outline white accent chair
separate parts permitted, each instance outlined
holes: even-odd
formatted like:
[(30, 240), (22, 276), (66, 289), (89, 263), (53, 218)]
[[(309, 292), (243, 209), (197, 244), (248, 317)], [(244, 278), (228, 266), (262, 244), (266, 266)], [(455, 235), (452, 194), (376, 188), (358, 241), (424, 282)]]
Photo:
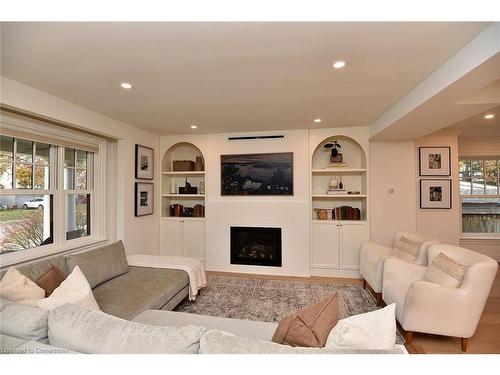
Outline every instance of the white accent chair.
[(422, 280), (427, 267), (409, 263), (396, 258), (386, 259), (383, 272), (383, 301), (387, 304), (396, 303), (396, 318), (406, 333), (406, 342), (410, 343), (414, 332), (434, 334), (461, 338), (462, 350), (466, 352), (468, 340), (474, 334), (497, 273), (498, 263), (490, 257), (464, 248), (443, 244), (432, 244), (428, 250), (428, 258), (429, 264), (441, 252), (467, 268), (464, 278), (460, 287), (452, 288)]
[[(361, 244), (360, 253), (360, 273), (363, 279), (363, 287), (365, 288), (367, 284), (372, 290), (375, 295), (377, 301), (377, 305), (381, 306), (382, 298), (382, 280), (384, 261), (390, 254), (393, 248), (388, 247), (369, 242), (365, 242)], [(395, 234), (394, 238), (393, 247), (401, 237), (405, 237), (412, 241), (421, 243), (420, 250), (414, 264), (423, 265), (427, 265), (427, 250), (430, 245), (440, 241), (424, 234), (418, 233), (400, 231)]]

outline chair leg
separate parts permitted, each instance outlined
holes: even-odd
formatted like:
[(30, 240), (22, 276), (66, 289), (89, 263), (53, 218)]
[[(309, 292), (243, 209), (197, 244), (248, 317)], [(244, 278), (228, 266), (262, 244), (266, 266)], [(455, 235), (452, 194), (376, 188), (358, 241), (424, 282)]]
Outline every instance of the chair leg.
[(365, 279), (363, 279), (363, 289), (366, 289), (366, 284), (367, 284)]
[(377, 306), (381, 306), (382, 304), (382, 293), (376, 293), (376, 300)]
[(463, 352), (466, 352), (467, 351), (468, 339), (469, 338), (461, 338), (461, 348)]
[(413, 332), (411, 331), (406, 331), (404, 335), (404, 338), (406, 342), (406, 344), (410, 344), (412, 340), (413, 336)]

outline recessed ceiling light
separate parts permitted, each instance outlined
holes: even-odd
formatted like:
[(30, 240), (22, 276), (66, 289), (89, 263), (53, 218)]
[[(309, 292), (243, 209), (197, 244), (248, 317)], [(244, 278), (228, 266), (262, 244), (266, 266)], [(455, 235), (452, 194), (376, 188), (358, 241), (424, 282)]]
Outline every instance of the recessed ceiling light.
[(131, 89), (132, 87), (133, 86), (129, 83), (127, 82), (123, 82), (119, 85), (123, 88), (126, 89)]
[(323, 120), (319, 118), (315, 118), (317, 119), (314, 119), (314, 123), (321, 123), (322, 121)]
[(190, 125), (191, 129), (196, 129), (199, 127), (196, 125), (191, 125), (191, 127)]
[(338, 69), (340, 69), (346, 66), (346, 62), (341, 60), (340, 60), (333, 62), (333, 68)]
[(488, 114), (483, 117), (486, 119), (491, 119), (495, 117), (494, 114)]

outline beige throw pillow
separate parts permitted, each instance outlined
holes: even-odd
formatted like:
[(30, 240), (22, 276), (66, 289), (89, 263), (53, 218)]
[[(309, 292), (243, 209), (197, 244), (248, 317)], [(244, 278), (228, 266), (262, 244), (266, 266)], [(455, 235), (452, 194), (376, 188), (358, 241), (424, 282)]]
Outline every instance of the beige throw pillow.
[(45, 290), (38, 286), (32, 280), (21, 274), (15, 267), (10, 267), (3, 277), (0, 281), (0, 297), (20, 304), (33, 306), (37, 306), (37, 301), (45, 297)]
[(457, 288), (461, 285), (467, 268), (463, 265), (458, 263), (441, 252), (441, 253), (432, 260), (431, 265), (427, 269), (424, 275), (424, 280), (442, 285), (446, 287)]
[(272, 338), (272, 342), (297, 347), (322, 347), (325, 345), (328, 335), (337, 322), (339, 315), (338, 301), (337, 292), (318, 303), (309, 306), (295, 313), (285, 317), (280, 321), (276, 330)]
[(52, 310), (65, 304), (74, 304), (92, 310), (100, 310), (100, 309), (93, 295), (92, 290), (87, 280), (78, 266), (77, 265), (69, 276), (53, 291), (49, 297), (42, 299), (37, 303), (38, 307), (47, 310)]
[(412, 241), (406, 237), (402, 236), (396, 241), (394, 249), (391, 251), (390, 255), (395, 256), (404, 260), (412, 262), (416, 260), (419, 254), (422, 243), (420, 242)]

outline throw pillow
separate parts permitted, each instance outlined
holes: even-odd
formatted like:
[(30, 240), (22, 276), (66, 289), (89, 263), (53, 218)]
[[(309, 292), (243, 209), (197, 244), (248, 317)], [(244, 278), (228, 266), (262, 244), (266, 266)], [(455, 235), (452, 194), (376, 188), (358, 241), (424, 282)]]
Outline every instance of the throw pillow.
[(396, 342), (396, 328), (395, 309), (396, 305), (394, 303), (384, 308), (366, 313), (353, 316), (340, 320), (335, 327), (331, 330), (326, 343), (325, 348), (334, 349), (343, 349), (358, 350), (362, 349), (379, 350), (394, 350)]
[(11, 266), (0, 281), (0, 297), (4, 298), (17, 303), (27, 305), (36, 306), (38, 300), (42, 299), (45, 295), (45, 291), (28, 278), (20, 273), (16, 268), (12, 267)]
[(47, 310), (52, 310), (59, 306), (66, 304), (75, 304), (91, 310), (100, 310), (100, 309), (93, 295), (90, 285), (78, 266), (76, 266), (71, 273), (53, 292), (49, 297), (42, 299), (37, 303), (38, 307)]
[(458, 288), (461, 284), (465, 275), (466, 270), (465, 266), (455, 261), (441, 252), (441, 253), (432, 260), (431, 265), (427, 269), (424, 275), (424, 280), (442, 285), (446, 287), (454, 288)]
[(302, 347), (322, 347), (325, 345), (328, 335), (337, 322), (339, 314), (337, 292), (331, 296), (316, 304), (310, 306), (284, 318), (280, 321), (271, 342), (293, 346)]
[(54, 266), (50, 269), (43, 275), (35, 281), (36, 284), (45, 290), (45, 297), (50, 296), (55, 289), (66, 279), (67, 275), (62, 271), (58, 268)]
[(396, 241), (394, 248), (389, 255), (395, 256), (404, 260), (412, 262), (416, 260), (419, 254), (422, 243), (420, 242), (412, 241), (406, 237), (402, 236)]

